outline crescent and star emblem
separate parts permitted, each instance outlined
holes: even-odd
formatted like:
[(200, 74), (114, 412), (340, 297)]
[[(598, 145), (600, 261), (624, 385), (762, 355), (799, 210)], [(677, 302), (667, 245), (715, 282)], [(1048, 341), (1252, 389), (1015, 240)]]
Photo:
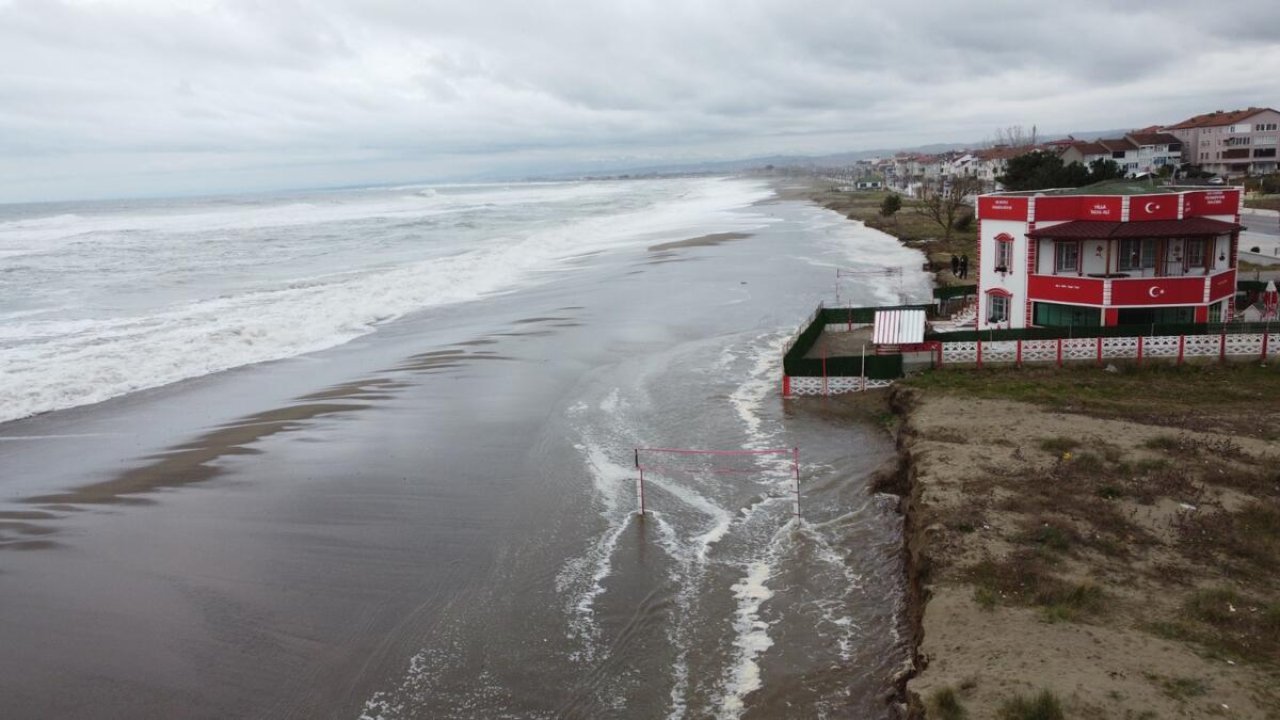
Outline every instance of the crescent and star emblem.
[(1159, 203), (1153, 202), (1147, 202), (1144, 206), (1144, 211), (1149, 214), (1160, 208), (1159, 207)]
[(1163, 295), (1165, 291), (1161, 288), (1157, 286), (1153, 286), (1149, 289), (1148, 293), (1151, 298), (1157, 298)]

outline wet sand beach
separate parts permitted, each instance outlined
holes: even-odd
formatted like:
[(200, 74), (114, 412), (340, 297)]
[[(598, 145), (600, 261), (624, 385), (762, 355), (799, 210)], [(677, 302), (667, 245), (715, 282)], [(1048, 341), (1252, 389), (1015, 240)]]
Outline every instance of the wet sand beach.
[[(903, 659), (899, 520), (894, 499), (869, 492), (867, 477), (894, 452), (888, 439), (830, 404), (783, 404), (777, 396), (781, 344), (817, 301), (814, 288), (857, 242), (899, 258), (892, 238), (859, 237), (843, 218), (799, 202), (768, 205), (774, 224), (753, 233), (693, 234), (583, 258), (580, 269), (517, 291), (415, 314), (332, 350), (243, 368), (0, 425), (0, 643), (0, 691), (7, 718), (192, 718), (771, 717), (783, 712), (883, 718), (888, 677)], [(652, 512), (636, 517), (631, 453), (636, 446), (802, 448), (805, 523), (790, 526), (789, 476), (763, 464), (730, 481), (692, 471), (653, 478)], [(652, 252), (674, 253), (687, 262), (651, 264)]]

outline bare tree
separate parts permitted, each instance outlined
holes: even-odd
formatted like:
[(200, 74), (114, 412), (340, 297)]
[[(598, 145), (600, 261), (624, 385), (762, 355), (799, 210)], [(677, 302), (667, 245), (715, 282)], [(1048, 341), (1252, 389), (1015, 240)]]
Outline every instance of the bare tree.
[(1021, 125), (1012, 125), (1004, 128), (997, 128), (995, 135), (995, 144), (1016, 148), (1036, 146), (1037, 141), (1037, 128), (1034, 124), (1029, 131)]
[(947, 177), (936, 183), (923, 187), (918, 203), (914, 205), (915, 212), (930, 219), (942, 228), (944, 241), (949, 241), (957, 220), (968, 210), (968, 196), (979, 193), (983, 187), (981, 179), (969, 176)]

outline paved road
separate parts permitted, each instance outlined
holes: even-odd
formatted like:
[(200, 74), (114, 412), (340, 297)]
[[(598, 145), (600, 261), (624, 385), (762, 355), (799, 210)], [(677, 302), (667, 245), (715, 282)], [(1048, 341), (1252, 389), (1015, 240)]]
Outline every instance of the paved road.
[(1247, 210), (1241, 213), (1241, 223), (1248, 228), (1248, 232), (1252, 234), (1267, 235), (1273, 237), (1280, 237), (1280, 216), (1274, 213), (1265, 214)]
[[(1248, 229), (1240, 234), (1241, 260), (1265, 264), (1269, 262), (1280, 264), (1280, 216), (1273, 212), (1246, 211), (1241, 214), (1241, 223)], [(1246, 252), (1257, 247), (1258, 253)]]

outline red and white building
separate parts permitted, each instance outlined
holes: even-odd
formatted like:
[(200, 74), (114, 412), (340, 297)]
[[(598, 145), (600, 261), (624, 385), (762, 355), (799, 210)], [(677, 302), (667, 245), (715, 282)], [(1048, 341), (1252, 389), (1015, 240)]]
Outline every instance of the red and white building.
[(979, 329), (1219, 322), (1232, 318), (1242, 197), (1239, 188), (1169, 189), (1154, 193), (1120, 194), (1078, 194), (1079, 190), (999, 193), (979, 196), (977, 211), (979, 226)]

